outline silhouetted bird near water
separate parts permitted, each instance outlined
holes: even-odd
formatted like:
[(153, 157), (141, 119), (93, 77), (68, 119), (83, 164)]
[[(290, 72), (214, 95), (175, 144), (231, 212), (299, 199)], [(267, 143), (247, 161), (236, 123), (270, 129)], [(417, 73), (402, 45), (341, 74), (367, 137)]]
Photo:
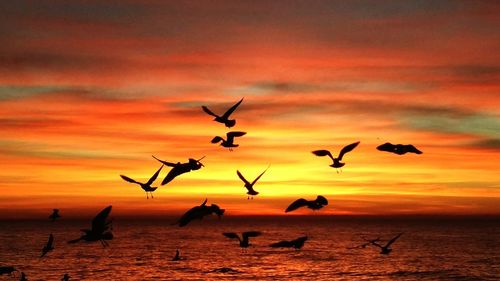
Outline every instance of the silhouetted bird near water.
[(229, 148), (230, 151), (234, 150), (232, 149), (239, 146), (239, 144), (234, 144), (234, 138), (236, 137), (240, 137), (246, 134), (246, 132), (235, 131), (231, 131), (226, 134), (226, 140), (219, 136), (214, 137), (211, 141), (211, 143), (217, 143), (221, 142), (221, 144), (220, 145), (224, 147)]
[(222, 115), (220, 116), (216, 114), (209, 110), (206, 106), (202, 106), (203, 111), (210, 115), (215, 117), (214, 121), (225, 124), (225, 126), (229, 128), (233, 127), (236, 123), (236, 120), (230, 120), (229, 117), (234, 111), (241, 103), (243, 101), (243, 97), (240, 101), (235, 104), (230, 108)]
[(253, 189), (254, 184), (256, 183), (267, 170), (270, 167), (268, 167), (257, 177), (254, 179), (252, 183), (251, 183), (247, 180), (244, 177), (239, 170), (237, 170), (237, 174), (240, 179), (244, 182), (244, 186), (247, 190), (247, 194), (250, 196), (246, 198), (248, 199), (251, 197), (253, 200), (253, 196), (257, 195), (260, 193)]
[(63, 277), (62, 276), (61, 281), (69, 281), (70, 279), (70, 278), (69, 274), (65, 273)]
[(180, 253), (180, 252), (177, 248), (175, 256), (172, 258), (172, 261), (177, 261), (181, 260)]
[(140, 185), (142, 189), (146, 192), (147, 198), (148, 199), (149, 199), (148, 192), (150, 193), (152, 198), (154, 198), (152, 192), (156, 190), (158, 188), (156, 187), (152, 187), (151, 185), (157, 178), (160, 172), (163, 167), (163, 164), (153, 175), (146, 183), (143, 183), (136, 181), (135, 180), (124, 175), (120, 175), (121, 178), (128, 182), (133, 183)]
[(320, 195), (319, 194), (315, 200), (307, 200), (303, 198), (298, 199), (289, 205), (285, 212), (290, 212), (302, 207), (306, 207), (311, 209), (314, 210), (318, 210), (322, 208), (326, 205), (328, 205), (328, 200), (324, 197)]
[(375, 241), (371, 241), (371, 244), (376, 246), (380, 248), (381, 250), (380, 254), (385, 254), (385, 255), (389, 254), (392, 250), (393, 249), (389, 248), (391, 244), (395, 242), (402, 234), (401, 232), (400, 234), (399, 234), (387, 242), (385, 246), (383, 246), (379, 244)]
[(54, 238), (52, 234), (50, 234), (47, 244), (43, 247), (41, 256), (39, 257), (41, 258), (45, 256), (48, 252), (53, 250), (54, 248)]
[(340, 162), (345, 154), (351, 151), (356, 147), (357, 147), (360, 142), (359, 141), (354, 143), (353, 143), (342, 148), (337, 158), (334, 158), (330, 152), (331, 151), (325, 150), (316, 150), (311, 152), (317, 156), (329, 156), (333, 161), (333, 163), (329, 166), (335, 168), (339, 168), (343, 167), (346, 163)]
[(62, 216), (59, 215), (59, 209), (53, 209), (53, 213), (49, 216), (49, 219), (52, 221), (54, 221)]
[(164, 185), (170, 182), (176, 177), (184, 173), (191, 172), (189, 171), (197, 170), (201, 169), (204, 165), (200, 162), (205, 156), (197, 160), (192, 158), (188, 158), (188, 162), (184, 163), (180, 163), (180, 162), (175, 163), (164, 161), (155, 157), (156, 156), (152, 156), (153, 158), (167, 166), (172, 167), (173, 167), (168, 173), (160, 185)]
[(302, 236), (304, 237), (300, 237), (294, 240), (289, 241), (285, 240), (275, 243), (271, 244), (270, 247), (276, 247), (274, 248), (281, 247), (285, 247), (289, 248), (292, 247), (296, 249), (301, 249), (306, 241), (308, 240), (308, 237), (306, 236)]
[(380, 151), (384, 151), (394, 153), (400, 155), (402, 155), (408, 153), (422, 154), (423, 153), (414, 146), (410, 144), (408, 145), (397, 144), (395, 145), (388, 142), (376, 147)]
[(217, 215), (220, 219), (223, 214), (224, 214), (225, 210), (226, 209), (221, 209), (218, 205), (214, 204), (209, 205), (211, 206), (206, 206), (207, 200), (206, 198), (205, 201), (199, 206), (194, 207), (189, 210), (180, 218), (176, 224), (178, 224), (180, 228), (186, 225), (190, 222), (195, 219), (200, 219), (200, 220), (205, 216), (213, 214), (213, 213)]
[(108, 246), (108, 244), (105, 240), (113, 240), (113, 235), (111, 231), (111, 221), (107, 220), (113, 206), (109, 206), (104, 209), (92, 220), (92, 224), (91, 229), (82, 229), (81, 231), (86, 233), (79, 238), (74, 240), (68, 241), (68, 243), (75, 243), (81, 240), (85, 241), (90, 242), (100, 241), (103, 246)]
[(256, 237), (261, 235), (261, 232), (255, 231), (250, 231), (246, 232), (243, 232), (242, 234), (242, 238), (239, 237), (237, 233), (231, 232), (227, 233), (223, 233), (223, 235), (229, 238), (234, 238), (239, 240), (239, 246), (243, 248), (246, 248), (250, 246), (251, 245), (249, 242), (249, 237)]

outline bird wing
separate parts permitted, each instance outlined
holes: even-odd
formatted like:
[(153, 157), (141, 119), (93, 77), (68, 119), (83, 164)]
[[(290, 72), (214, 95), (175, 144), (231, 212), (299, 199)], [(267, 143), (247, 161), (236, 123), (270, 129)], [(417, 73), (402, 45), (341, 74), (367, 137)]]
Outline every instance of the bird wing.
[(377, 150), (382, 151), (390, 152), (394, 152), (395, 147), (396, 146), (388, 142), (387, 142), (383, 144), (378, 146), (377, 149)]
[(346, 146), (341, 150), (338, 156), (338, 160), (340, 161), (344, 155), (346, 153), (351, 151), (356, 147), (357, 147), (360, 142), (359, 141), (354, 143), (353, 143)]
[(208, 200), (207, 197), (202, 204), (199, 206), (205, 206)]
[(183, 166), (185, 165), (181, 165), (173, 168), (169, 171), (163, 180), (161, 184), (164, 185), (168, 183), (178, 176), (189, 171), (190, 170), (189, 167)]
[(403, 145), (404, 149), (408, 152), (410, 152), (418, 154), (422, 154), (422, 151), (418, 150), (415, 146), (411, 145)]
[(247, 231), (249, 232), (244, 232), (243, 231), (242, 236), (244, 239), (248, 239), (248, 237), (256, 237), (261, 235), (262, 233), (258, 231)]
[(240, 101), (235, 104), (230, 108), (223, 114), (222, 118), (227, 119), (241, 103), (243, 101), (243, 97)]
[(155, 157), (156, 156), (152, 155), (153, 158), (167, 166), (174, 167), (176, 166), (176, 163), (175, 163), (164, 161)]
[(135, 183), (140, 185), (143, 183), (138, 182), (131, 178), (124, 175), (120, 175), (120, 177), (126, 181), (131, 183)]
[(92, 221), (92, 232), (100, 233), (104, 232), (107, 228), (108, 224), (106, 220), (111, 211), (112, 207), (111, 205), (103, 209), (97, 216), (96, 215)]
[(207, 108), (206, 106), (202, 106), (203, 111), (208, 114), (215, 117), (220, 117), (214, 113)]
[(237, 236), (239, 235), (233, 232), (228, 232), (230, 233), (221, 233), (228, 238), (234, 238), (239, 240), (240, 242), (241, 240), (239, 236)]
[(303, 207), (307, 205), (308, 201), (305, 199), (302, 198), (298, 199), (289, 205), (285, 211), (286, 212), (290, 212), (295, 210), (301, 207)]
[(278, 242), (271, 244), (270, 243), (270, 247), (291, 247), (293, 246), (293, 242), (291, 241), (287, 241), (286, 240)]
[(246, 132), (236, 131), (231, 131), (226, 134), (227, 138), (227, 141), (230, 143), (232, 143), (235, 137), (240, 137), (246, 134)]
[(261, 177), (268, 169), (269, 167), (265, 169), (259, 176), (255, 178), (253, 182), (252, 181), (251, 185), (254, 185)]
[(240, 179), (245, 183), (246, 186), (247, 184), (250, 185), (250, 184), (239, 171), (240, 170), (237, 170), (237, 174)]
[(328, 205), (328, 201), (324, 196), (318, 195), (316, 199), (314, 200), (318, 203), (322, 205)]
[(398, 239), (403, 233), (401, 233), (399, 234), (387, 242), (386, 247), (385, 245), (386, 249), (388, 247)]
[(148, 181), (146, 184), (146, 185), (150, 186), (157, 178), (164, 165), (162, 163), (162, 165)]
[(178, 221), (179, 226), (181, 227), (187, 225), (191, 220), (196, 219), (201, 219), (203, 215), (202, 214), (202, 207), (200, 206), (195, 206), (186, 212)]
[(224, 140), (223, 139), (223, 138), (219, 136), (215, 136), (211, 141), (211, 143), (217, 143)]
[(50, 249), (53, 245), (54, 239), (53, 234), (50, 234), (49, 239), (47, 243), (47, 247), (50, 247)]
[(331, 151), (325, 150), (316, 150), (311, 152), (317, 156), (321, 156), (319, 157), (325, 156), (329, 156), (333, 161), (333, 157), (331, 153), (329, 152)]

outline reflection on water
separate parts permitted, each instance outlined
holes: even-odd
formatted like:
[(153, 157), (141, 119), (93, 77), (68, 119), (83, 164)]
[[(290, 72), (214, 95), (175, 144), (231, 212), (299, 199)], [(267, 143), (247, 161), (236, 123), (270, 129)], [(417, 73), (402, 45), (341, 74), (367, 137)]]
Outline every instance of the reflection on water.
[[(69, 273), (73, 280), (305, 280), (497, 280), (500, 276), (500, 223), (496, 220), (457, 219), (426, 221), (419, 219), (391, 219), (387, 220), (365, 219), (339, 219), (334, 217), (294, 218), (244, 218), (226, 217), (221, 220), (213, 219), (198, 221), (184, 228), (170, 225), (171, 221), (131, 221), (115, 219), (114, 228), (115, 239), (110, 242), (110, 247), (104, 248), (98, 243), (85, 243), (70, 245), (65, 242), (79, 234), (79, 229), (85, 227), (88, 222), (82, 221), (71, 222), (63, 220), (55, 222), (0, 222), (0, 266), (12, 265), (25, 272), (29, 280), (60, 280), (64, 273)], [(379, 255), (379, 248), (347, 249), (364, 242), (360, 237), (389, 239), (399, 232), (404, 232), (400, 239), (392, 245), (393, 251), (389, 256)], [(222, 232), (241, 232), (250, 230), (262, 231), (263, 235), (252, 239), (250, 248), (240, 248), (237, 243), (223, 236)], [(272, 243), (282, 240), (290, 240), (306, 234), (309, 238), (302, 250), (267, 247)], [(49, 233), (53, 233), (55, 238), (55, 249), (42, 259), (38, 258)], [(171, 261), (176, 249), (180, 249), (184, 261)], [(4, 275), (0, 280), (13, 280)]]

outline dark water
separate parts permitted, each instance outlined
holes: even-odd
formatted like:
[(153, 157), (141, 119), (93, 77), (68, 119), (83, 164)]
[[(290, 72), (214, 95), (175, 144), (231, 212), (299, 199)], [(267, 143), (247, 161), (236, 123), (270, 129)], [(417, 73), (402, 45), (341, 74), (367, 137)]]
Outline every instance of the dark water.
[[(171, 220), (146, 221), (114, 219), (115, 238), (106, 249), (98, 243), (67, 244), (66, 241), (79, 236), (79, 229), (88, 227), (89, 222), (84, 221), (30, 222), (0, 222), (0, 266), (12, 265), (25, 272), (29, 280), (60, 280), (64, 273), (69, 273), (73, 280), (402, 280), (500, 280), (500, 221), (493, 219), (372, 219), (323, 217), (247, 218), (226, 217), (221, 220), (211, 219), (195, 222), (183, 228), (170, 225)], [(389, 256), (380, 255), (378, 248), (347, 249), (363, 242), (359, 236), (390, 238), (401, 232), (405, 233), (393, 245), (393, 251)], [(264, 234), (252, 240), (252, 246), (246, 250), (238, 247), (237, 241), (226, 238), (220, 233), (231, 231), (240, 232), (248, 230), (259, 230)], [(269, 244), (284, 239), (292, 239), (306, 234), (310, 238), (302, 250), (269, 248)], [(55, 237), (55, 250), (40, 260), (41, 250), (51, 232)], [(178, 262), (170, 261), (178, 247), (186, 259)], [(235, 271), (224, 273), (213, 271), (224, 266)], [(0, 280), (16, 280), (4, 275)]]

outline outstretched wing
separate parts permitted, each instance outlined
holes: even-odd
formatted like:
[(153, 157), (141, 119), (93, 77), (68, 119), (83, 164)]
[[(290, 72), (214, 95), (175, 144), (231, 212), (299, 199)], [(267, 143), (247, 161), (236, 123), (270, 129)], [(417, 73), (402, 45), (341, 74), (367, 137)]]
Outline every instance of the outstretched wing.
[(92, 221), (92, 232), (99, 233), (105, 232), (104, 231), (108, 228), (107, 226), (108, 224), (106, 220), (111, 211), (112, 207), (111, 205), (101, 211)]
[(126, 181), (131, 183), (135, 183), (140, 185), (142, 183), (135, 181), (135, 180), (124, 175), (120, 175), (120, 177)]
[(252, 181), (251, 185), (254, 185), (261, 177), (268, 169), (269, 167), (265, 169), (259, 176), (255, 178), (253, 182)]
[(248, 239), (248, 237), (256, 237), (261, 235), (262, 233), (258, 231), (250, 231), (246, 232), (243, 232), (242, 235), (243, 239)]
[(325, 150), (316, 150), (311, 152), (317, 156), (321, 156), (319, 157), (325, 156), (329, 156), (333, 161), (333, 157), (331, 153), (329, 152), (331, 151)]
[(419, 154), (422, 154), (422, 151), (418, 150), (415, 146), (411, 145), (404, 145), (404, 149), (408, 152)]
[(235, 137), (240, 137), (246, 134), (246, 132), (236, 131), (231, 131), (226, 134), (227, 138), (227, 141), (230, 143), (232, 143)]
[(354, 143), (353, 143), (344, 147), (340, 152), (338, 158), (339, 161), (342, 160), (343, 157), (345, 153), (352, 151), (355, 147), (357, 147), (360, 142), (359, 141)]
[(217, 115), (211, 111), (205, 106), (202, 106), (203, 111), (208, 114), (215, 117), (218, 117), (218, 115)]
[(161, 185), (164, 185), (168, 183), (178, 176), (189, 171), (190, 169), (184, 165), (183, 164), (179, 166), (177, 166), (175, 167), (170, 170), (165, 177), (162, 182)]
[(217, 143), (224, 140), (223, 139), (223, 138), (219, 136), (215, 136), (211, 141), (211, 143)]
[(316, 199), (314, 200), (318, 203), (322, 205), (328, 205), (328, 201), (324, 196), (318, 195)]
[(240, 170), (237, 170), (237, 174), (240, 179), (246, 184), (244, 185), (250, 184), (239, 171)]
[(271, 244), (270, 243), (270, 247), (291, 247), (293, 246), (293, 242), (291, 241), (287, 241), (286, 240), (278, 242)]
[(153, 155), (152, 156), (152, 157), (161, 163), (162, 163), (167, 166), (174, 167), (176, 166), (176, 163), (175, 163), (164, 161), (160, 159), (159, 159)]
[(160, 172), (163, 167), (163, 163), (162, 165), (156, 172), (148, 181), (146, 184), (146, 185), (150, 186), (157, 178)]
[(47, 243), (47, 247), (53, 247), (54, 238), (52, 233), (51, 235), (50, 233), (49, 239)]
[(228, 238), (237, 239), (240, 241), (241, 241), (240, 237), (235, 233), (233, 232), (229, 232), (231, 233), (221, 233)]
[(285, 211), (286, 213), (289, 212), (293, 211), (301, 207), (303, 207), (307, 205), (308, 201), (305, 199), (301, 198), (299, 199), (298, 199), (289, 205), (287, 209)]
[(385, 245), (386, 249), (388, 247), (398, 239), (403, 233), (401, 233), (399, 234), (387, 242), (386, 247)]
[(378, 146), (377, 149), (377, 150), (382, 151), (390, 152), (394, 152), (395, 148), (395, 145), (392, 144), (388, 142), (387, 142), (383, 144)]
[(235, 104), (230, 108), (223, 114), (222, 118), (226, 119), (230, 118), (229, 117), (234, 111), (241, 103), (243, 101), (243, 97), (240, 101)]

